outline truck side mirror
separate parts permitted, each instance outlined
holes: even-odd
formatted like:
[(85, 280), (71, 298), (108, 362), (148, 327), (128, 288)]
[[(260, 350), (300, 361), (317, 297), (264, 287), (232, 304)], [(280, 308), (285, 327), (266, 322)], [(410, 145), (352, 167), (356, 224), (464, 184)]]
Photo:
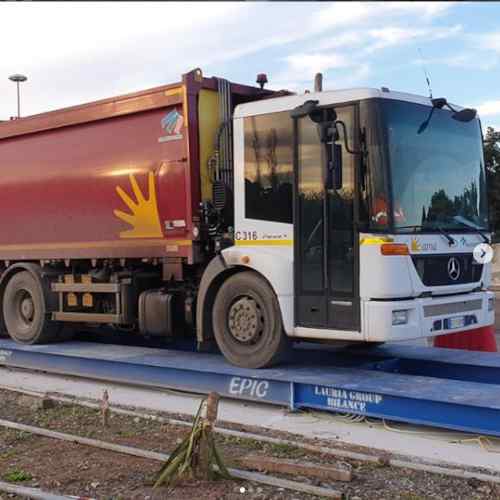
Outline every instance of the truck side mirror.
[(454, 113), (452, 116), (453, 119), (464, 123), (472, 121), (476, 116), (478, 112), (474, 109), (470, 108), (466, 108)]
[(303, 104), (298, 106), (290, 111), (290, 115), (292, 119), (295, 118), (301, 118), (305, 116), (310, 115), (316, 108), (319, 102), (318, 100), (306, 100)]

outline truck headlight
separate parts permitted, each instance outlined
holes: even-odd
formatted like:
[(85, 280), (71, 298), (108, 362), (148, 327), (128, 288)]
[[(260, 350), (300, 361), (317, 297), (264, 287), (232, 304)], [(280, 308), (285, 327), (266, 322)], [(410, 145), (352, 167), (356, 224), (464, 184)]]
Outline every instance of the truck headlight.
[(393, 326), (398, 325), (403, 325), (408, 323), (408, 310), (397, 310), (392, 312), (392, 324)]
[(489, 298), (488, 299), (488, 310), (489, 312), (494, 310), (495, 306), (495, 297), (491, 297)]

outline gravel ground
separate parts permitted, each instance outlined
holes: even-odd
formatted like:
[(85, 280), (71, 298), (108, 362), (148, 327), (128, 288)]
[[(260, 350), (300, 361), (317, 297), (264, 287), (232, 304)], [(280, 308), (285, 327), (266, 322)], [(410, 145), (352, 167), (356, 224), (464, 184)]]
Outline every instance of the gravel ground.
[[(250, 482), (220, 480), (215, 482), (184, 480), (173, 491), (162, 488), (153, 491), (152, 484), (161, 464), (157, 462), (2, 428), (0, 428), (0, 479), (6, 481), (68, 495), (86, 496), (101, 499), (194, 499), (311, 499), (316, 497)], [(472, 499), (500, 499), (500, 486), (473, 480), (465, 480), (382, 465), (346, 460), (307, 451), (294, 446), (271, 444), (248, 439), (217, 435), (216, 441), (228, 466), (235, 465), (237, 460), (248, 454), (293, 459), (349, 469), (353, 471), (353, 481), (348, 483), (329, 482), (298, 476), (282, 477), (342, 491), (349, 500), (403, 499), (408, 500), (433, 499), (467, 500)], [(99, 411), (75, 405), (57, 404), (52, 408), (43, 410), (34, 407), (33, 399), (6, 391), (0, 391), (0, 418), (101, 440), (167, 453), (173, 449), (188, 432), (188, 428), (135, 417), (112, 414), (109, 428), (103, 428)], [(11, 498), (5, 494), (0, 494), (0, 498)]]

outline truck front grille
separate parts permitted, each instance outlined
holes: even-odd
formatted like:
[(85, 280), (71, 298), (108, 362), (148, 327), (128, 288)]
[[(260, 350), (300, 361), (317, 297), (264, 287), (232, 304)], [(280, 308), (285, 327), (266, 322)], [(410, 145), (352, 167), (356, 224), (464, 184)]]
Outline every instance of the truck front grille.
[(424, 306), (424, 317), (429, 317), (446, 315), (473, 311), (480, 310), (482, 306), (482, 299), (476, 299), (472, 300), (441, 304), (433, 304)]
[[(475, 262), (471, 253), (465, 254), (450, 254), (438, 255), (434, 254), (418, 255), (412, 255), (412, 260), (419, 276), (425, 286), (437, 286), (463, 284), (477, 282), (481, 279), (483, 266)], [(449, 268), (449, 264), (450, 258), (456, 258), (460, 269), (460, 276), (455, 280), (450, 277)]]

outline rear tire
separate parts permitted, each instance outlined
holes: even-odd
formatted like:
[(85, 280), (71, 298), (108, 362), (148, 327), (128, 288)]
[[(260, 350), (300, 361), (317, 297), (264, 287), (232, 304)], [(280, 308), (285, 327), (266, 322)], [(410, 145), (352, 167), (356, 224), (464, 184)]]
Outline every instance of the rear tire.
[(3, 313), (6, 329), (11, 338), (20, 343), (27, 344), (38, 344), (56, 341), (61, 330), (61, 324), (53, 322), (48, 317), (42, 281), (29, 272), (22, 271), (17, 273), (8, 281), (3, 297)]
[(230, 277), (223, 283), (216, 296), (213, 311), (213, 328), (217, 345), (228, 361), (235, 365), (246, 368), (263, 368), (277, 364), (285, 359), (290, 347), (290, 342), (283, 329), (281, 314), (278, 301), (273, 291), (263, 278), (252, 272), (241, 272)]

